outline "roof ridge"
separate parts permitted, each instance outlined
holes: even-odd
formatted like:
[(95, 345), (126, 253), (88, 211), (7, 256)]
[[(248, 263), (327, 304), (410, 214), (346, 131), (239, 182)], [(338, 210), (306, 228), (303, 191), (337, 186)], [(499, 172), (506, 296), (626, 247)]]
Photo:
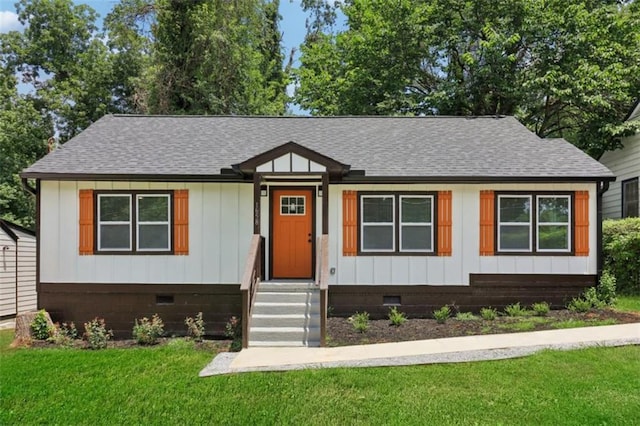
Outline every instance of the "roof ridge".
[(515, 116), (509, 115), (471, 115), (467, 116), (459, 115), (436, 115), (414, 116), (371, 115), (350, 115), (328, 116), (305, 116), (299, 115), (295, 116), (281, 115), (186, 115), (164, 114), (118, 114), (108, 114), (108, 116), (123, 118), (244, 118), (267, 119), (341, 119), (361, 118), (378, 119), (470, 119), (493, 119), (510, 118)]

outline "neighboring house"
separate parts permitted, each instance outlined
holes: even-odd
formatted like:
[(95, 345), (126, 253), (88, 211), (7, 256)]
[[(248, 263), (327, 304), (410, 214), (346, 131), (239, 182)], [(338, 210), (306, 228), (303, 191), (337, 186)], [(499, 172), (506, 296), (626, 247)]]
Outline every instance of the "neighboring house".
[[(596, 282), (599, 271), (600, 219), (597, 214), (602, 190), (614, 177), (608, 169), (564, 140), (542, 140), (511, 117), (302, 117), (136, 116), (108, 115), (22, 173), (22, 178), (36, 179), (40, 264), (39, 286), (40, 306), (50, 311), (54, 319), (81, 322), (100, 315), (120, 334), (130, 333), (134, 318), (158, 312), (171, 332), (184, 332), (183, 318), (203, 311), (208, 330), (220, 332), (229, 316), (244, 314), (245, 324), (272, 320), (268, 315), (294, 313), (296, 303), (278, 304), (290, 296), (272, 294), (281, 283), (320, 281), (321, 297), (308, 296), (312, 312), (326, 313), (327, 304), (336, 316), (366, 311), (379, 318), (394, 304), (412, 316), (426, 316), (446, 303), (467, 310), (487, 306), (548, 301), (557, 307)], [(252, 311), (254, 282), (270, 294), (257, 295), (259, 309)]]
[[(617, 178), (611, 185), (609, 189), (603, 196), (603, 218), (619, 219), (629, 217), (640, 217), (640, 209), (639, 183), (640, 175), (640, 131), (633, 135), (622, 139), (623, 148), (613, 151), (605, 152), (600, 159), (600, 162), (609, 168)], [(640, 121), (640, 103), (638, 101), (626, 121)]]
[(31, 311), (37, 309), (36, 284), (36, 240), (35, 233), (5, 220), (0, 219), (0, 318), (14, 316), (19, 313)]

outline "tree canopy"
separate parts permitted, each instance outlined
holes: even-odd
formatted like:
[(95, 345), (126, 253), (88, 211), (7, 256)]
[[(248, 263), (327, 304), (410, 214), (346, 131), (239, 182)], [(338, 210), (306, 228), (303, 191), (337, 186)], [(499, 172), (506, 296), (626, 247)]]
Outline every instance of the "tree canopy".
[(621, 123), (640, 93), (640, 5), (636, 2), (565, 0), (519, 0), (499, 1), (433, 0), (428, 2), (417, 0), (347, 0), (339, 7), (346, 19), (345, 29), (336, 30), (330, 3), (317, 0), (305, 0), (306, 7), (315, 12), (302, 51), (295, 101), (315, 115), (369, 114), (456, 115), (514, 115), (541, 137), (564, 137), (598, 159), (603, 151), (619, 147), (619, 137), (629, 133), (630, 125)]

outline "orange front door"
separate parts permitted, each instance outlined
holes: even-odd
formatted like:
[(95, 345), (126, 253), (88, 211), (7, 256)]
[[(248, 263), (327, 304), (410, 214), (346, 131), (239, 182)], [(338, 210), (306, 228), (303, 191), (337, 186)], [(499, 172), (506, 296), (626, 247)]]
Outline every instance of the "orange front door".
[(313, 240), (313, 231), (312, 224), (313, 216), (312, 189), (277, 189), (272, 191), (272, 219), (273, 223), (272, 232), (272, 278), (312, 278)]

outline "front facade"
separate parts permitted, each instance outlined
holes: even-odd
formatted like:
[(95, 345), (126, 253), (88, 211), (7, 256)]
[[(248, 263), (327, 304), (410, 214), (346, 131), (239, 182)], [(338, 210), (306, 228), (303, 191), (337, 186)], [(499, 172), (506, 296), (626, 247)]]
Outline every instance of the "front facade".
[[(314, 282), (321, 262), (327, 267), (328, 305), (337, 316), (365, 311), (382, 317), (394, 305), (413, 316), (425, 316), (446, 303), (465, 309), (544, 301), (559, 305), (596, 282), (599, 269), (599, 202), (612, 173), (564, 141), (542, 141), (511, 118), (362, 118), (156, 117), (106, 116), (80, 135), (24, 172), (23, 177), (37, 179), (39, 246), (39, 306), (48, 309), (55, 319), (81, 322), (101, 315), (118, 334), (129, 334), (134, 319), (158, 313), (172, 331), (181, 332), (184, 318), (202, 311), (210, 331), (219, 334), (229, 317), (242, 315), (244, 307), (240, 290), (253, 236), (260, 236), (260, 278), (262, 282)], [(325, 261), (318, 256), (321, 235), (329, 240)], [(101, 147), (113, 158), (92, 158), (92, 148)], [(140, 154), (126, 147), (137, 142)]]
[[(640, 135), (640, 132), (622, 139), (622, 148), (615, 151), (605, 152), (600, 159), (601, 163), (608, 167), (616, 176), (616, 181), (612, 183), (608, 191), (603, 198), (603, 212), (604, 218), (613, 219), (619, 219), (629, 217), (640, 217)], [(626, 121), (640, 122), (640, 103), (638, 102)]]
[(0, 219), (0, 318), (14, 316), (21, 313), (35, 310), (37, 305), (36, 288), (36, 238), (33, 232), (10, 222)]

